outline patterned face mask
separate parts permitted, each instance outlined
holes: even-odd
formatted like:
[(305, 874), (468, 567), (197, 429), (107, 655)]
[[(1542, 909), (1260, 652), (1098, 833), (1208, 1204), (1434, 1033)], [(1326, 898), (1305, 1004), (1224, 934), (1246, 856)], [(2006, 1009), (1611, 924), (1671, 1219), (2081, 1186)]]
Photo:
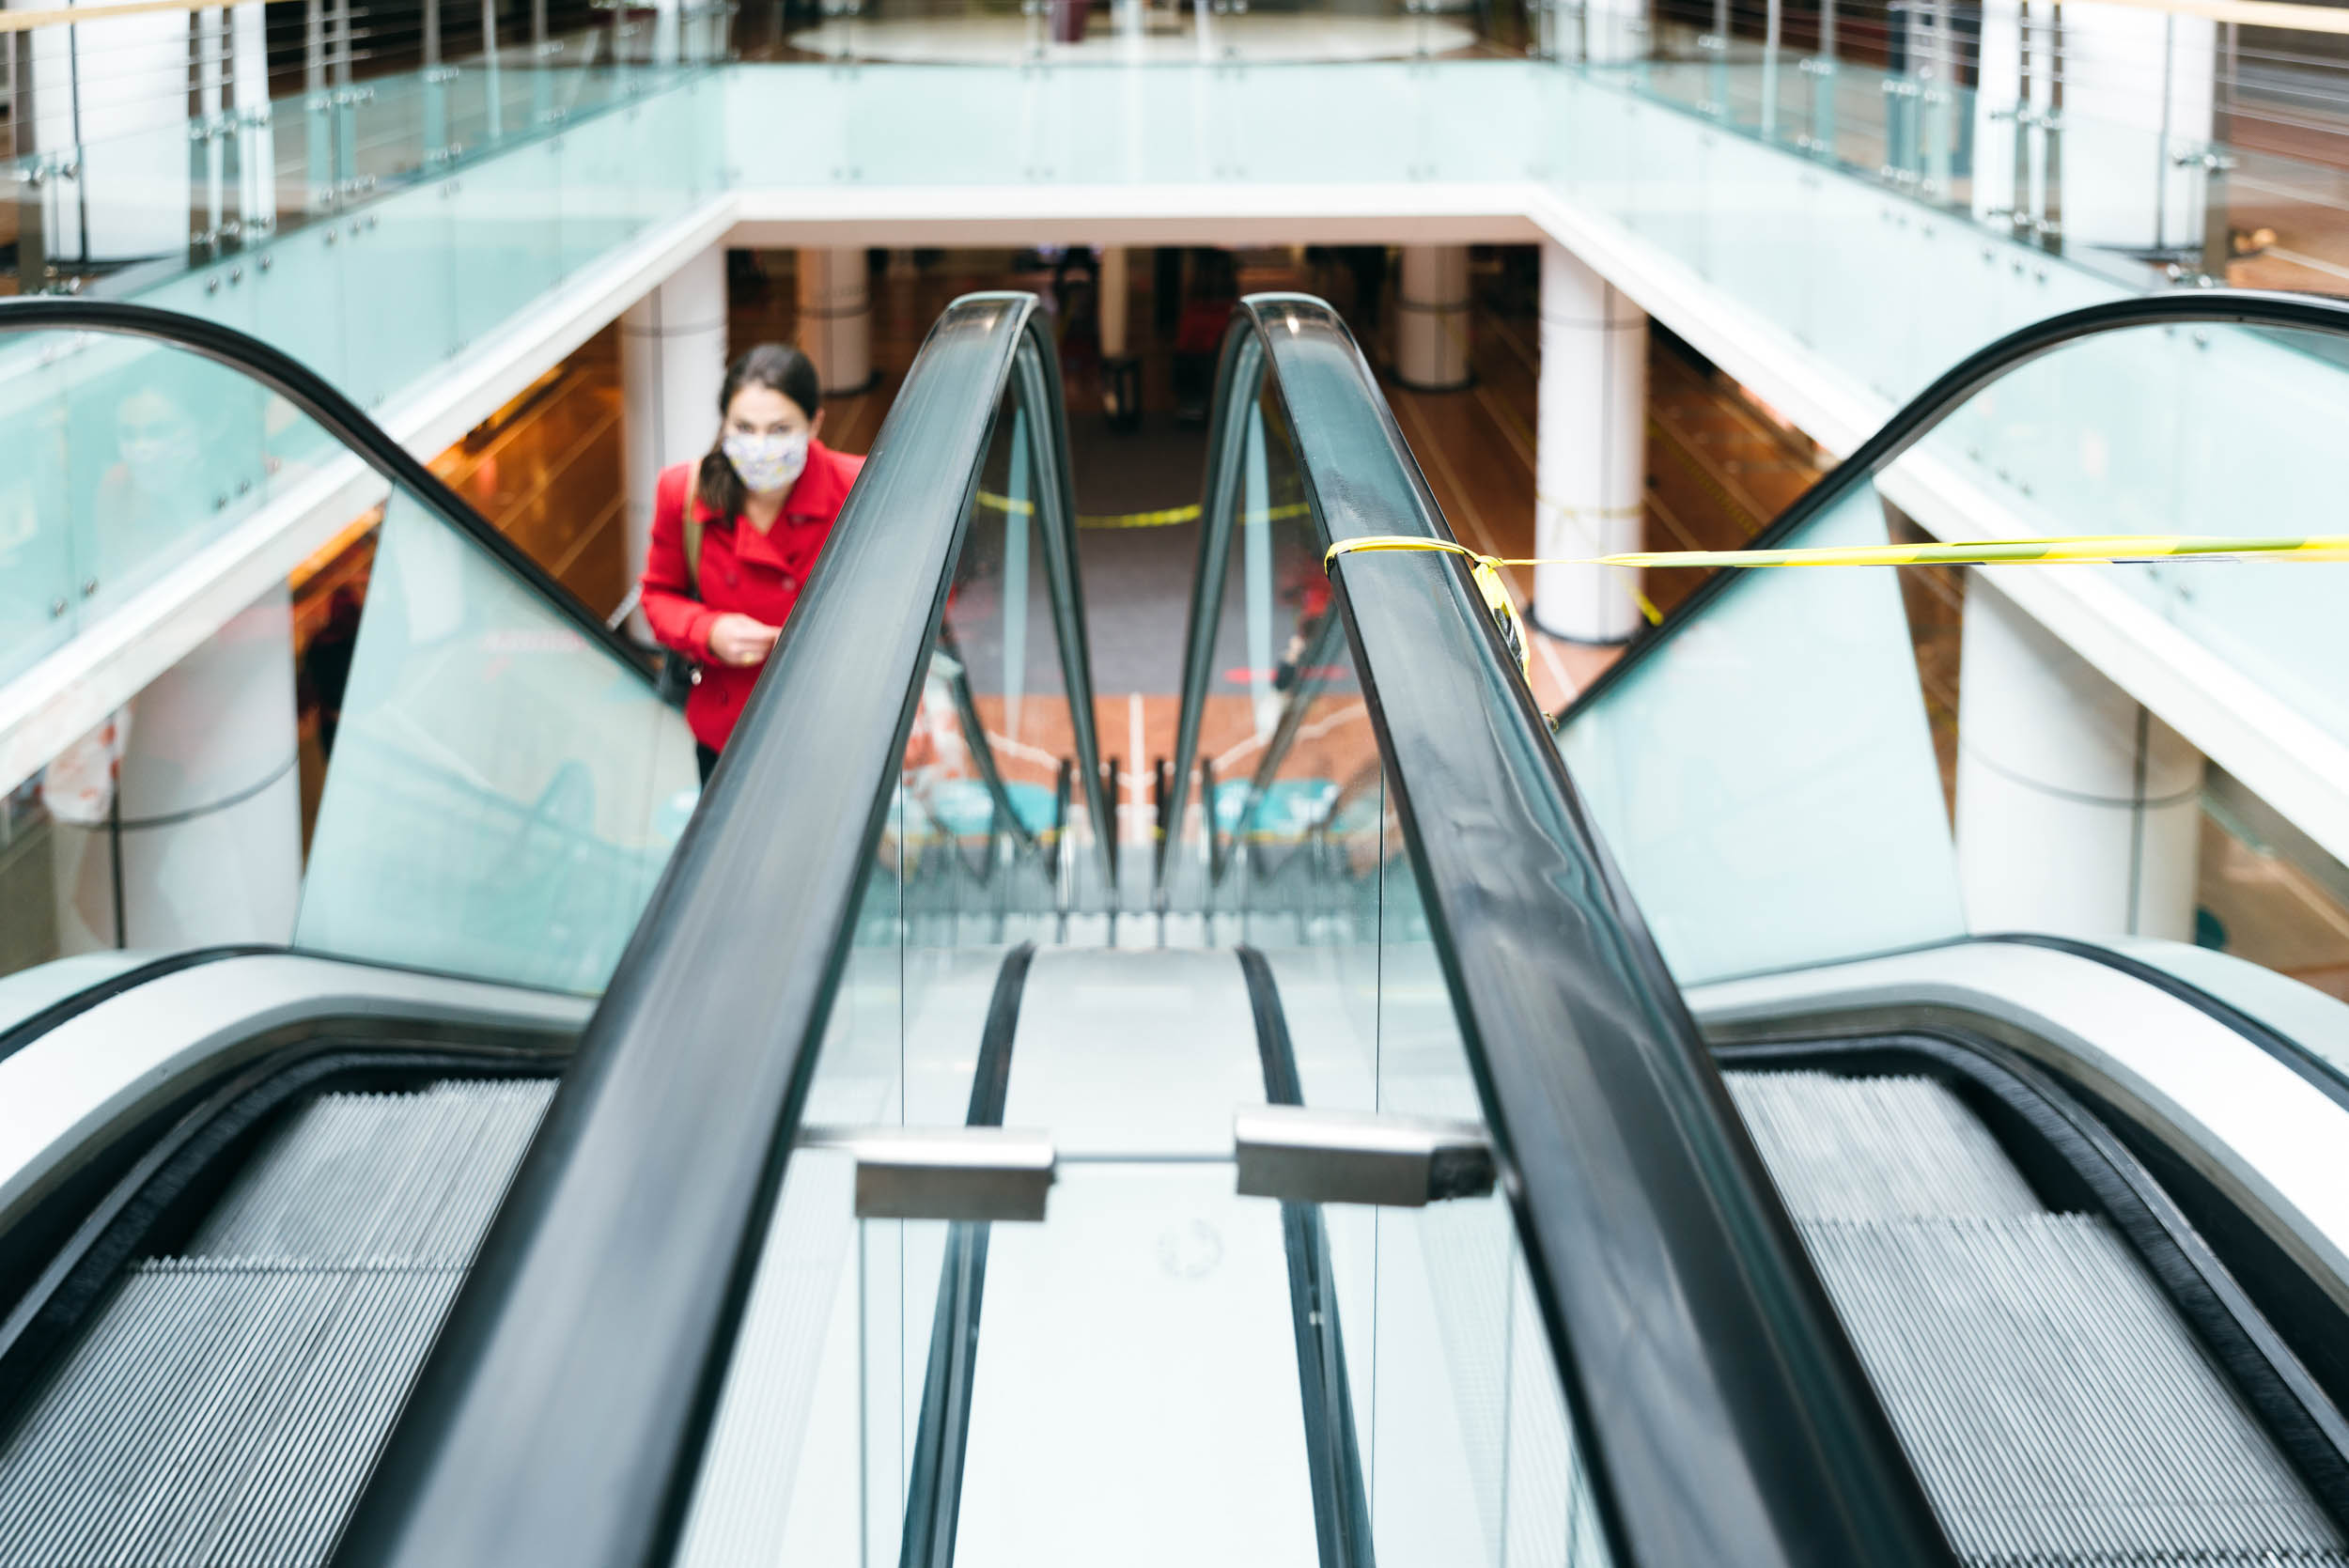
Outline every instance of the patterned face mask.
[(805, 466), (810, 437), (803, 431), (756, 435), (731, 431), (724, 438), (721, 448), (748, 490), (754, 493), (770, 493), (783, 489), (794, 482)]

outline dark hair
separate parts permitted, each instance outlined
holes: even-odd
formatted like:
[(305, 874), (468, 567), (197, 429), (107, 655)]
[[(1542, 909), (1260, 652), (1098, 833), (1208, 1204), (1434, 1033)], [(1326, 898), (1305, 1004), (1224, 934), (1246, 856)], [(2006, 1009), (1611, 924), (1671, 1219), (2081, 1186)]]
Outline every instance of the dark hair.
[(723, 379), (718, 401), (720, 427), (710, 451), (701, 459), (698, 489), (700, 501), (724, 519), (738, 518), (746, 503), (748, 492), (723, 450), (725, 415), (738, 394), (747, 386), (762, 387), (790, 398), (812, 422), (821, 410), (820, 380), (812, 360), (794, 347), (768, 342), (755, 346), (734, 362)]

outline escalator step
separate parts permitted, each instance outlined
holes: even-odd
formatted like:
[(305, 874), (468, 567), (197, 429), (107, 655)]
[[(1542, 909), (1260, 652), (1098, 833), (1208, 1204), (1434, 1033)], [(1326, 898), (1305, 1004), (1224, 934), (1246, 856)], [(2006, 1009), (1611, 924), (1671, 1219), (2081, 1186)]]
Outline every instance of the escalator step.
[(444, 1082), (420, 1094), (324, 1094), (285, 1126), (247, 1166), (186, 1248), (190, 1255), (298, 1257), (323, 1263), (397, 1262), (460, 1265), (470, 1258), (552, 1092), (552, 1081)]
[(285, 1119), (231, 1182), (181, 1256), (132, 1265), (0, 1450), (0, 1568), (305, 1568), (324, 1561), (552, 1092), (551, 1081), (443, 1082), (415, 1094), (322, 1094)]
[(1959, 1551), (1973, 1563), (2349, 1564), (2340, 1537), (2110, 1227), (2094, 1216), (2044, 1214), (2036, 1217), (1805, 1225), (1805, 1238), (1901, 1436)]
[(1952, 1094), (1927, 1079), (1741, 1072), (1724, 1078), (1936, 1511), (1961, 1556), (1974, 1565), (2131, 1564), (2240, 1568), (2274, 1564), (2349, 1566), (2344, 1543), (2131, 1251), (2100, 1216), (2047, 1213), (1985, 1126)]
[(47, 1393), (0, 1457), (0, 1563), (8, 1568), (177, 1568), (180, 1565), (294, 1564), (321, 1562), (349, 1503), (387, 1431), (410, 1380), (463, 1275), (459, 1267), (306, 1267), (266, 1260), (165, 1260), (134, 1265), (99, 1325), (60, 1368)]
[(1792, 1216), (1798, 1221), (1971, 1216), (1989, 1217), (2037, 1214), (2044, 1207), (1986, 1129), (1956, 1097), (1936, 1081), (1919, 1077), (1847, 1078), (1817, 1072), (1725, 1074), (1728, 1087)]

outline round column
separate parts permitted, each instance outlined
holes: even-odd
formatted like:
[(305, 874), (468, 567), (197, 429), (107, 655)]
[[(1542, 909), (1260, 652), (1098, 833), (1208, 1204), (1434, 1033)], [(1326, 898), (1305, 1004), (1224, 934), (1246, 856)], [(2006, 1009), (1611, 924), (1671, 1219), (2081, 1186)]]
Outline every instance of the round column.
[(2061, 128), (2051, 133), (2058, 152), (2055, 179), (2064, 245), (2201, 253), (2209, 176), (2201, 156), (2214, 150), (2217, 23), (2206, 18), (2088, 4), (2061, 9), (2056, 75), (2061, 85)]
[[(230, 943), (290, 941), (300, 895), (302, 855), (290, 597), (282, 584), (240, 614), (141, 691), (129, 706), (128, 734), (120, 762), (114, 822), (52, 824), (60, 948), (66, 955), (117, 946), (165, 951)], [(121, 846), (118, 872), (110, 846)]]
[(1583, 38), (1579, 40), (1581, 57), (1594, 64), (1620, 64), (1642, 58), (1648, 52), (1648, 28), (1644, 0), (1588, 0), (1583, 8)]
[[(1583, 558), (1637, 550), (1641, 542), (1645, 462), (1647, 318), (1623, 293), (1558, 243), (1542, 244), (1540, 361), (1537, 398), (1535, 554), (1546, 557)], [(1588, 566), (1546, 566), (1535, 568), (1532, 614), (1536, 626), (1552, 635), (1590, 644), (1627, 640), (1640, 626), (1637, 571)]]
[(863, 391), (874, 380), (870, 349), (870, 309), (865, 256), (862, 249), (805, 249), (798, 252), (797, 288), (800, 348), (816, 363), (826, 396)]
[[(40, 260), (64, 268), (186, 254), (199, 207), (188, 126), (192, 81), (190, 13), (174, 11), (110, 18), (92, 7), (93, 21), (35, 29), (25, 35), (31, 79), (17, 81), (19, 119), (29, 118), (33, 150), (72, 159), (79, 165), (73, 177), (51, 179), (41, 187)], [(25, 0), (8, 8), (38, 8), (38, 0)]]
[(1466, 387), (1471, 381), (1469, 349), (1470, 305), (1469, 252), (1465, 246), (1405, 246), (1401, 248), (1394, 374), (1401, 383), (1416, 391), (1447, 391)]
[[(727, 290), (724, 249), (714, 246), (692, 258), (622, 316), (620, 339), (625, 435), (626, 536), (630, 583), (641, 577), (649, 537), (658, 475), (664, 468), (708, 451), (716, 440), (727, 348)], [(630, 621), (639, 636), (648, 636), (638, 615)]]
[(2016, 606), (1977, 571), (1969, 574), (1963, 626), (1956, 821), (1958, 868), (1968, 924), (1977, 933), (2026, 931), (2092, 939), (2126, 934), (2193, 940), (2203, 758), (2194, 748)]
[(1142, 412), (1140, 363), (1129, 350), (1129, 253), (1125, 247), (1110, 246), (1100, 252), (1097, 307), (1098, 319), (1104, 411), (1112, 429), (1131, 430), (1139, 426)]

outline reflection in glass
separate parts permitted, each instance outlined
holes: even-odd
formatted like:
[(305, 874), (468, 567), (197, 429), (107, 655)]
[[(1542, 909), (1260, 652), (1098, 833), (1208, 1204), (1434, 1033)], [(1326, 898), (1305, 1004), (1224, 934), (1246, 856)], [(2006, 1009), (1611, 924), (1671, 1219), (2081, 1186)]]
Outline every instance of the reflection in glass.
[(560, 617), (481, 549), (400, 492), (389, 504), (311, 852), (295, 943), (318, 951), (583, 993), (599, 991), (643, 908), (696, 798), (691, 743), (678, 716), (660, 702), (644, 679)]

